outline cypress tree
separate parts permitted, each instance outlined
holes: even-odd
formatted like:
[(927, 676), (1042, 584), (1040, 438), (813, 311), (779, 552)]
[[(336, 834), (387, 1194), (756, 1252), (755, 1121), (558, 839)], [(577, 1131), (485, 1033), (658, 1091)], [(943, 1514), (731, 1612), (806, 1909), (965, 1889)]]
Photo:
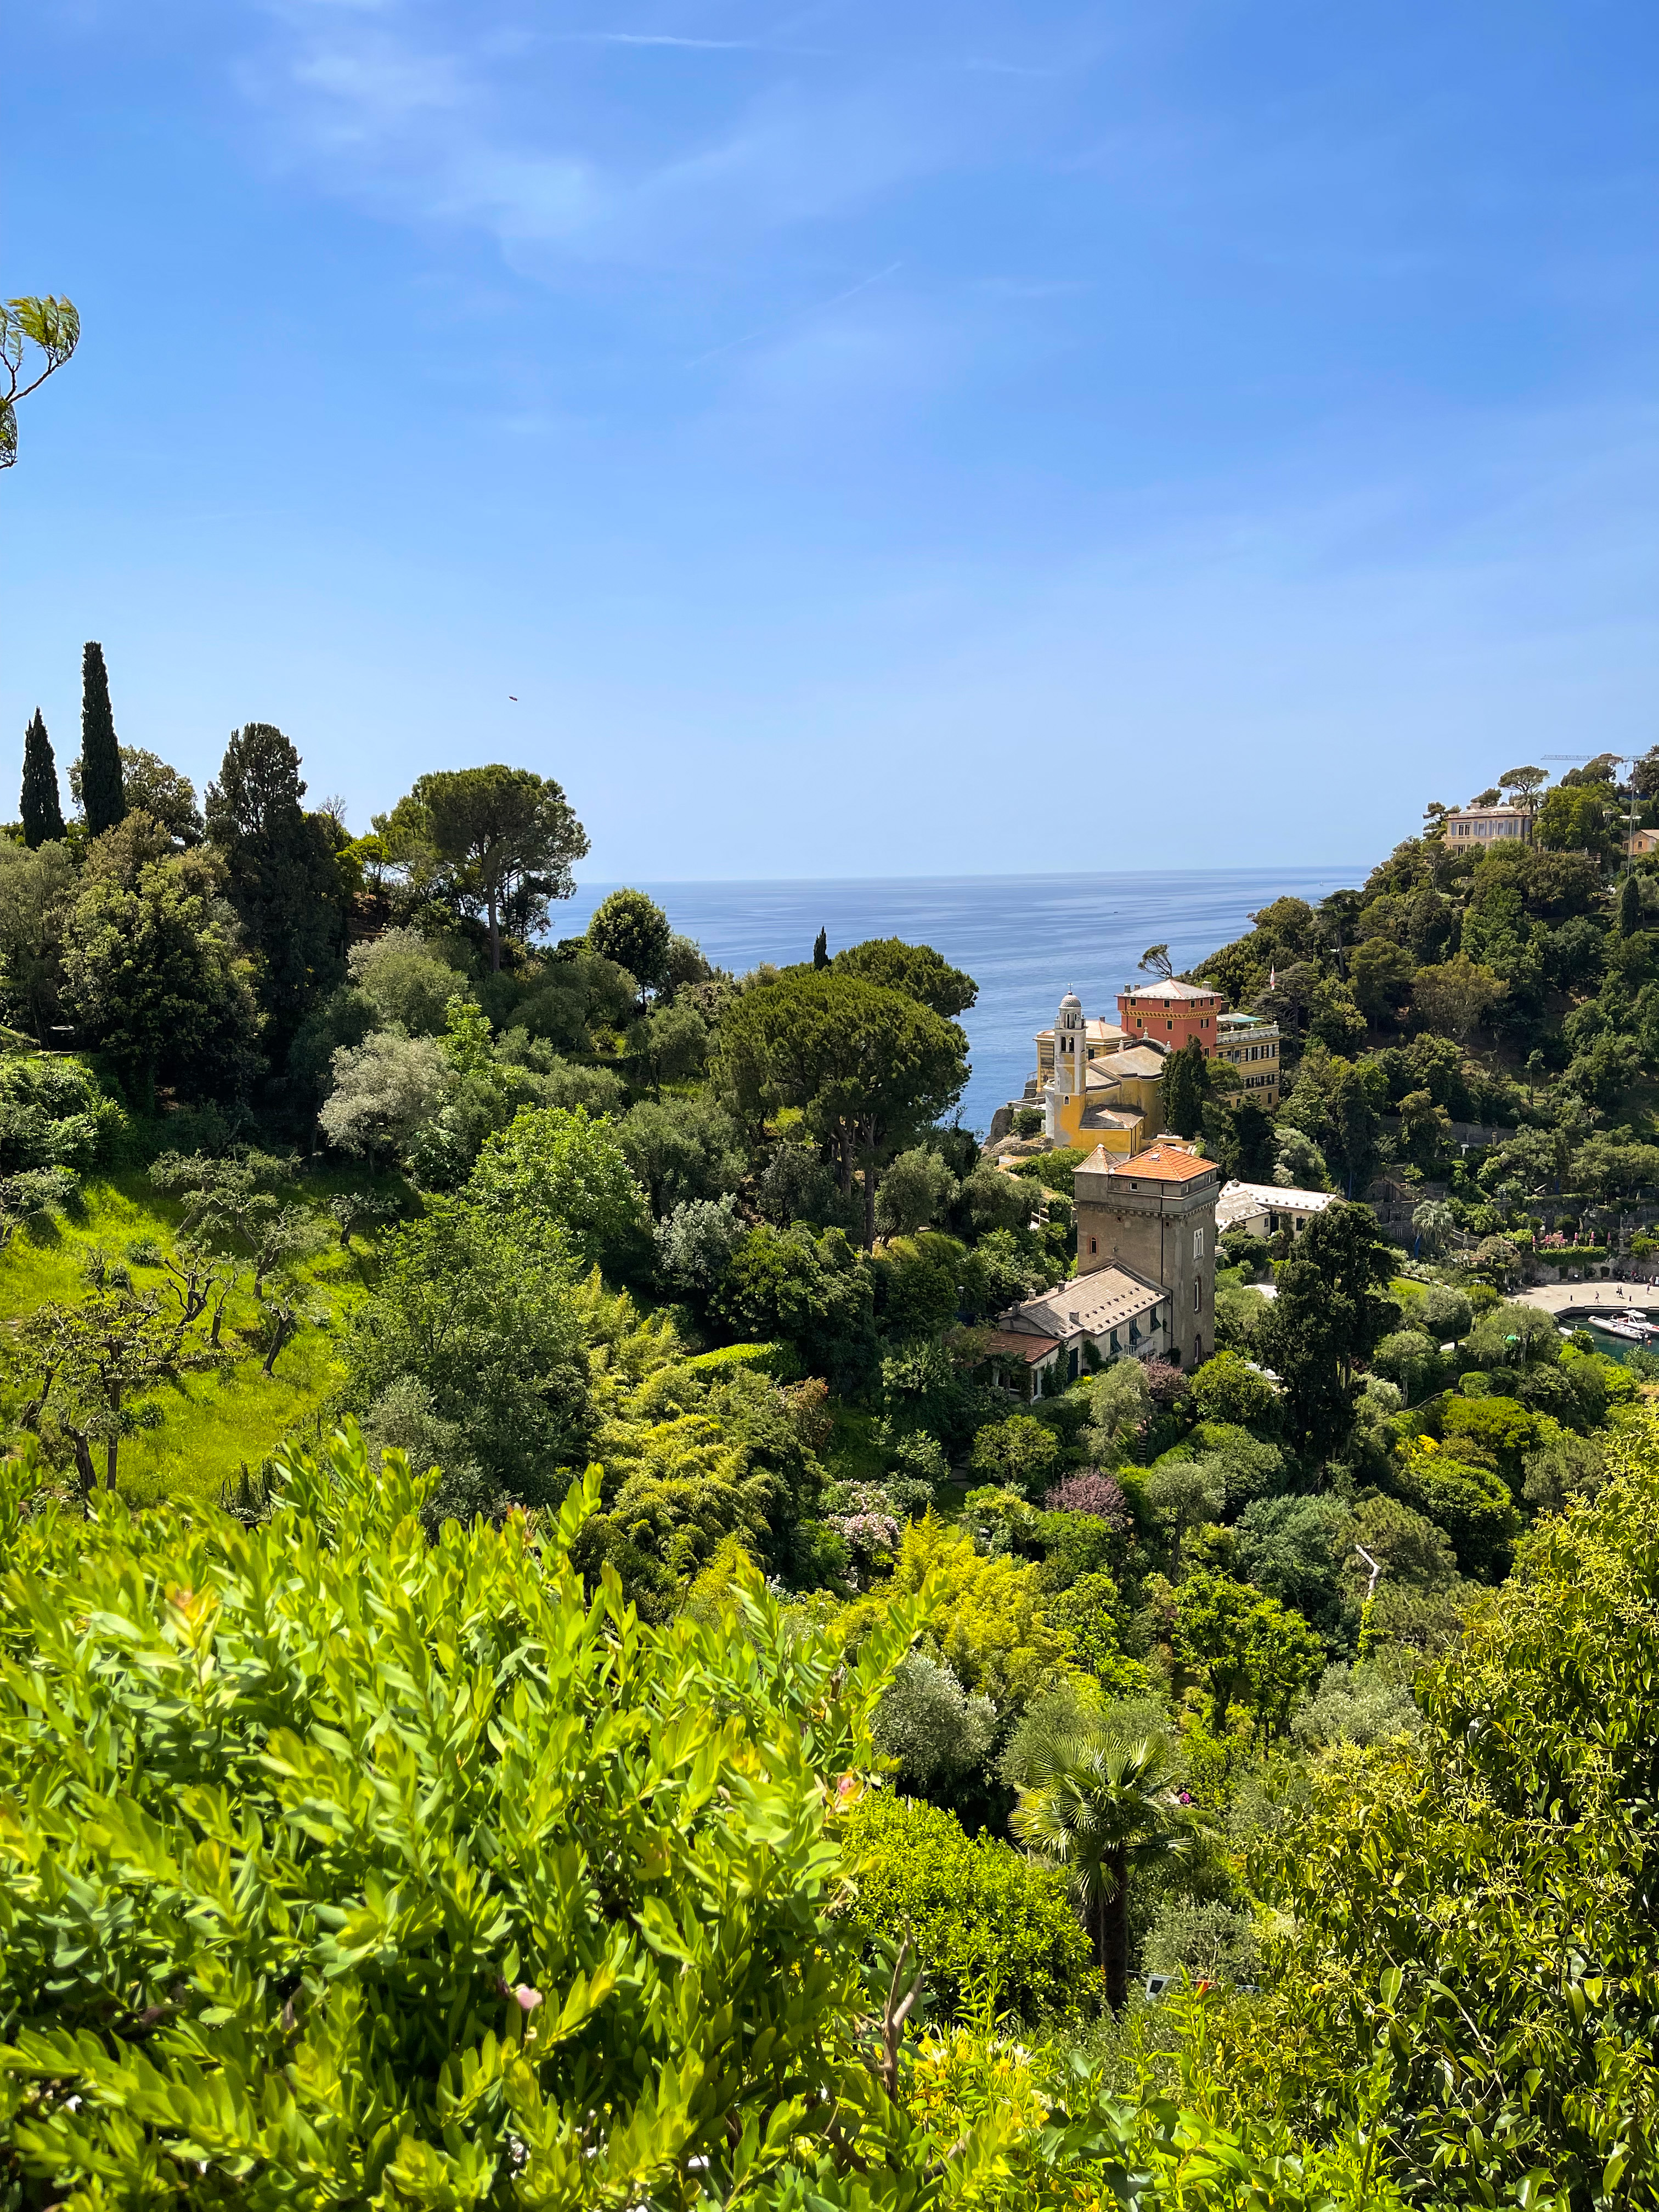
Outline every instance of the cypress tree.
[(1626, 874), (1615, 896), (1614, 903), (1614, 920), (1617, 933), (1622, 938), (1628, 938), (1641, 930), (1643, 917), (1640, 887), (1635, 873)]
[(48, 842), (61, 841), (65, 834), (54, 756), (42, 714), (37, 707), (26, 734), (21, 803), (21, 812), (26, 845), (32, 850)]
[(269, 1020), (266, 1043), (279, 1058), (312, 1006), (344, 977), (345, 898), (325, 818), (307, 814), (301, 804), (307, 786), (300, 776), (301, 756), (276, 726), (252, 722), (232, 733), (217, 779), (208, 787), (204, 808), (207, 836), (226, 861), (228, 896), (241, 924), (247, 947), (263, 958), (261, 998)]
[(1164, 1128), (1188, 1139), (1197, 1137), (1201, 1132), (1203, 1104), (1210, 1091), (1209, 1068), (1200, 1045), (1195, 1039), (1165, 1060), (1163, 1075), (1162, 1118)]
[(830, 963), (827, 942), (827, 930), (821, 927), (814, 942), (812, 963), (816, 971), (829, 968)]
[(100, 643), (88, 641), (83, 651), (82, 738), (81, 757), (82, 800), (88, 830), (94, 836), (118, 824), (127, 812), (118, 745), (112, 718), (106, 672)]

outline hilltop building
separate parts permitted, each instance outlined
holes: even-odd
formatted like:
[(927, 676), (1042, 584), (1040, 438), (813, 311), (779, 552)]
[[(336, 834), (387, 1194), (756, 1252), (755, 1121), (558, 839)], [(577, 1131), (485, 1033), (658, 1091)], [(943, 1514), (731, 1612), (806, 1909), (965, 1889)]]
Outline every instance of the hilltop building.
[(1180, 1049), (1196, 1040), (1207, 1055), (1214, 1051), (1217, 1038), (1216, 1020), (1227, 1008), (1224, 996), (1211, 988), (1170, 977), (1150, 983), (1127, 986), (1118, 998), (1120, 1020), (1126, 1036), (1161, 1044), (1170, 1052)]
[(1528, 834), (1528, 815), (1522, 809), (1503, 805), (1489, 806), (1474, 806), (1449, 811), (1441, 819), (1447, 842), (1463, 848), (1498, 841), (1524, 839)]
[(1079, 1276), (1100, 1269), (1121, 1270), (1169, 1295), (1168, 1354), (1185, 1366), (1197, 1366), (1214, 1351), (1214, 1261), (1221, 1170), (1181, 1141), (1165, 1137), (1129, 1158), (1115, 1158), (1101, 1147), (1077, 1167), (1074, 1181)]
[(1084, 1373), (1127, 1354), (1147, 1358), (1169, 1356), (1169, 1327), (1171, 1303), (1168, 1293), (1126, 1269), (1109, 1267), (1071, 1279), (1005, 1312), (989, 1339), (989, 1352), (1003, 1370), (1003, 1386), (1023, 1396), (1041, 1396), (1060, 1390)]
[(1280, 1033), (1277, 1023), (1267, 1018), (1243, 1013), (1224, 1012), (1217, 1017), (1217, 1042), (1214, 1054), (1238, 1069), (1243, 1094), (1270, 1112), (1279, 1104), (1280, 1091)]

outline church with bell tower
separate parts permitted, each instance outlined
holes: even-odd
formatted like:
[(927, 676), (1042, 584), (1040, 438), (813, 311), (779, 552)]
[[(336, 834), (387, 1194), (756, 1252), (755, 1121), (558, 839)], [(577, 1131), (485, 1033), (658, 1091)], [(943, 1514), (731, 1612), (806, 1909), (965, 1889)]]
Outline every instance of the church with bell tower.
[(1115, 1155), (1129, 1157), (1160, 1132), (1164, 1053), (1158, 1044), (1128, 1037), (1117, 1025), (1085, 1018), (1081, 1001), (1073, 990), (1061, 1000), (1053, 1029), (1038, 1036), (1038, 1084), (1044, 1112), (1045, 1133), (1053, 1144), (1090, 1151), (1098, 1146)]

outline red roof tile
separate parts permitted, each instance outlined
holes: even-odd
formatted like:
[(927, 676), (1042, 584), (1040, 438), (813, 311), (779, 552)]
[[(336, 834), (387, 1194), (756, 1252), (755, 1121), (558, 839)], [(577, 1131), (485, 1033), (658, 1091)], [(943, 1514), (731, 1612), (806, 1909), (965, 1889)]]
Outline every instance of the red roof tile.
[(1217, 1164), (1176, 1146), (1165, 1143), (1153, 1146), (1127, 1158), (1107, 1153), (1103, 1146), (1079, 1165), (1079, 1172), (1099, 1172), (1102, 1169), (1117, 1178), (1184, 1182), (1207, 1174), (1218, 1174)]

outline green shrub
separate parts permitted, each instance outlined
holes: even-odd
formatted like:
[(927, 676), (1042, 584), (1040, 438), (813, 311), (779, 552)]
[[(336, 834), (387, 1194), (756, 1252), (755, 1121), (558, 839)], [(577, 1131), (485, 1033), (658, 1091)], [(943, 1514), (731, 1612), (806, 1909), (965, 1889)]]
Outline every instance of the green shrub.
[(1148, 1689), (1150, 1679), (1146, 1666), (1123, 1650), (1124, 1610), (1116, 1581), (1103, 1569), (1083, 1573), (1045, 1602), (1045, 1613), (1051, 1627), (1071, 1635), (1077, 1662), (1090, 1672), (1112, 1697), (1136, 1696)]
[(1013, 1173), (1036, 1180), (1048, 1189), (1069, 1199), (1074, 1194), (1074, 1176), (1076, 1169), (1088, 1155), (1083, 1149), (1073, 1147), (1057, 1147), (1045, 1153), (1020, 1160), (1014, 1164)]
[(775, 1343), (754, 1343), (738, 1342), (689, 1357), (681, 1364), (695, 1372), (713, 1375), (740, 1367), (774, 1376), (793, 1372), (795, 1364), (787, 1347)]
[(1403, 2193), (1422, 2205), (1652, 2206), (1659, 2160), (1659, 2083), (1650, 2021), (1659, 1958), (1649, 1876), (1653, 1832), (1653, 1747), (1659, 1735), (1659, 1479), (1651, 1425), (1627, 1451), (1620, 1479), (1594, 1507), (1547, 1518), (1525, 1540), (1521, 1571), (1471, 1615), (1463, 1638), (1418, 1686), (1425, 1724), (1418, 1743), (1348, 1762), (1313, 1789), (1289, 1823), (1262, 1835), (1256, 1870), (1283, 1916), (1269, 1944), (1261, 2002), (1212, 2030), (1206, 2055), (1271, 2100), (1281, 2097), (1333, 2131), (1362, 2113)]
[(989, 1984), (998, 2008), (1013, 2011), (1028, 2026), (1050, 2016), (1073, 2018), (1098, 2006), (1101, 1983), (1061, 1871), (1041, 1866), (1002, 1841), (967, 1835), (954, 1815), (927, 1802), (875, 1790), (866, 1793), (848, 1820), (848, 1867), (858, 1886), (855, 1920), (866, 1935), (896, 1945), (909, 1933), (928, 1977), (929, 1995), (949, 2017), (974, 2010)]
[(1522, 1525), (1506, 1483), (1490, 1469), (1457, 1461), (1449, 1452), (1431, 1455), (1419, 1447), (1409, 1458), (1402, 1490), (1406, 1502), (1444, 1531), (1451, 1541), (1462, 1571), (1485, 1580), (1497, 1580), (1508, 1568), (1511, 1545)]
[(69, 1055), (14, 1054), (0, 1057), (0, 1173), (62, 1166), (84, 1172), (112, 1159), (128, 1126), (124, 1110), (102, 1089), (88, 1062)]
[(545, 1545), (523, 1521), (422, 1529), (423, 1483), (391, 1451), (377, 1477), (355, 1434), (279, 1467), (276, 1510), (255, 1528), (211, 1514), (131, 1514), (112, 1498), (85, 1522), (36, 1494), (22, 1462), (0, 1466), (0, 1630), (18, 1662), (0, 1684), (0, 2184), (6, 2201), (246, 2206), (605, 2204), (678, 2202), (688, 2168), (724, 2203), (778, 2109), (810, 2169), (830, 2111), (843, 2141), (865, 2133), (874, 2096), (857, 2042), (860, 1930), (830, 1914), (840, 1854), (831, 1825), (837, 1778), (870, 1767), (866, 1715), (915, 1620), (902, 1613), (849, 1667), (832, 1639), (789, 1632), (752, 1573), (741, 1584), (742, 1620), (641, 1628), (611, 1590), (590, 1607), (567, 1553), (597, 1490), (574, 1492)]
[[(1222, 1351), (1200, 1366), (1192, 1376), (1188, 1405), (1194, 1420), (1223, 1423), (1249, 1428), (1277, 1428), (1280, 1413), (1280, 1395), (1274, 1384), (1235, 1351)], [(1244, 1294), (1260, 1302), (1258, 1293)]]
[(1478, 1455), (1487, 1453), (1512, 1490), (1518, 1490), (1522, 1479), (1522, 1455), (1539, 1441), (1539, 1420), (1515, 1399), (1494, 1393), (1476, 1398), (1450, 1397), (1445, 1401), (1441, 1419), (1446, 1449), (1462, 1458), (1462, 1447), (1475, 1446)]

